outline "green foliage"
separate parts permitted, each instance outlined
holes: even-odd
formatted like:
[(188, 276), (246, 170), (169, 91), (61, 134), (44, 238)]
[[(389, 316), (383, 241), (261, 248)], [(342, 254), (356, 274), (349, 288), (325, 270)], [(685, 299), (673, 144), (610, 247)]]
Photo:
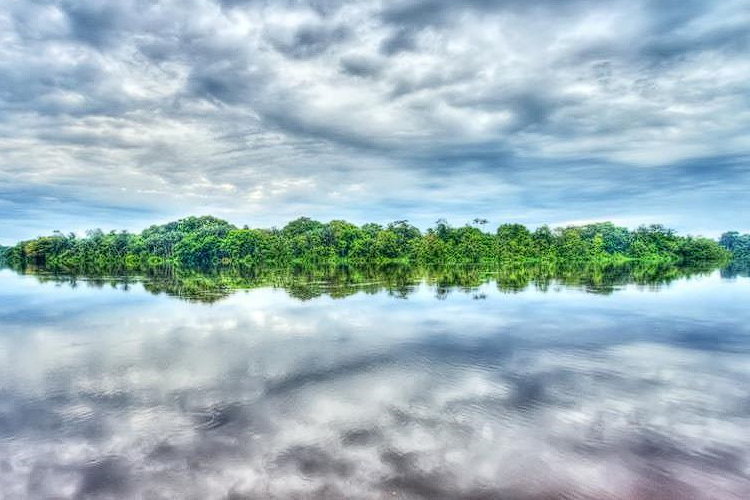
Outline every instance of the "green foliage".
[(422, 264), (446, 264), (560, 262), (616, 263), (631, 260), (677, 264), (726, 260), (730, 252), (749, 254), (750, 236), (728, 233), (722, 236), (722, 246), (707, 238), (683, 237), (660, 225), (643, 226), (632, 232), (608, 222), (554, 229), (542, 226), (532, 232), (522, 224), (503, 224), (493, 233), (482, 230), (487, 220), (477, 218), (472, 225), (452, 227), (442, 219), (424, 233), (404, 219), (385, 225), (369, 224), (358, 226), (340, 219), (325, 223), (302, 217), (289, 223), (281, 229), (241, 229), (213, 216), (187, 218), (161, 225), (151, 226), (140, 233), (89, 231), (84, 238), (58, 233), (23, 242), (0, 251), (0, 258), (12, 266), (34, 265), (66, 269), (120, 267), (133, 268), (170, 262), (190, 267), (208, 267), (220, 264), (245, 265), (300, 263), (363, 263), (410, 262)]
[(684, 262), (691, 262), (714, 261), (726, 258), (726, 251), (713, 240), (705, 238), (701, 238), (687, 237), (679, 241), (676, 252)]
[(750, 261), (750, 234), (742, 234), (742, 235), (735, 231), (723, 233), (718, 243), (733, 254), (736, 260)]
[[(203, 236), (213, 235), (221, 239), (230, 231), (236, 229), (233, 225), (220, 219), (210, 216), (190, 217), (162, 225), (154, 225), (143, 231), (140, 235), (140, 241), (137, 249), (147, 254), (167, 258), (172, 257), (177, 244), (189, 234), (199, 234)], [(183, 252), (189, 250), (183, 247)]]
[(601, 236), (603, 244), (603, 249), (606, 253), (613, 254), (623, 254), (627, 252), (630, 244), (630, 233), (626, 228), (616, 226), (610, 222), (604, 222), (585, 225), (580, 228), (582, 238), (587, 239), (594, 239), (597, 235)]
[(201, 232), (189, 233), (174, 245), (174, 255), (177, 261), (187, 265), (199, 267), (215, 265), (219, 263), (220, 259), (223, 255), (222, 248), (222, 239), (213, 234)]
[(230, 259), (236, 261), (244, 260), (257, 261), (264, 261), (269, 258), (274, 247), (273, 242), (274, 235), (267, 231), (252, 229), (234, 229), (229, 231), (220, 244), (220, 251)]
[(533, 244), (533, 239), (531, 234), (526, 227), (520, 224), (504, 224), (497, 228), (497, 242), (499, 254), (502, 260), (524, 260), (537, 254)]
[(5, 266), (9, 264), (9, 258), (11, 253), (14, 247), (10, 247), (0, 246), (0, 266)]

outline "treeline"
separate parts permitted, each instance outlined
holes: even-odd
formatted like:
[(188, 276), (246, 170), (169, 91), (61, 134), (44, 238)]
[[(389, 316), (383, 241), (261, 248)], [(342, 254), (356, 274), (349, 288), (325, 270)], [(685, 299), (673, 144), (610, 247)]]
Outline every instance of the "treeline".
[(199, 267), (226, 264), (336, 263), (403, 262), (449, 264), (513, 262), (621, 262), (632, 260), (685, 264), (722, 261), (730, 257), (730, 252), (711, 239), (678, 235), (672, 230), (659, 225), (643, 226), (633, 231), (608, 222), (552, 229), (544, 225), (532, 231), (519, 224), (503, 224), (493, 232), (484, 231), (486, 220), (480, 219), (461, 227), (451, 227), (442, 219), (424, 233), (403, 219), (384, 226), (372, 223), (359, 226), (340, 220), (324, 223), (303, 217), (292, 221), (282, 228), (262, 229), (239, 228), (223, 220), (210, 216), (190, 217), (166, 224), (151, 226), (140, 233), (89, 231), (85, 237), (57, 232), (52, 235), (21, 242), (3, 251), (3, 256), (10, 265), (21, 266), (27, 265), (74, 268), (121, 265), (130, 267), (168, 262)]
[(720, 238), (719, 242), (721, 246), (733, 253), (736, 260), (746, 261), (750, 261), (750, 234), (742, 234), (742, 235), (735, 231), (731, 231), (723, 234)]

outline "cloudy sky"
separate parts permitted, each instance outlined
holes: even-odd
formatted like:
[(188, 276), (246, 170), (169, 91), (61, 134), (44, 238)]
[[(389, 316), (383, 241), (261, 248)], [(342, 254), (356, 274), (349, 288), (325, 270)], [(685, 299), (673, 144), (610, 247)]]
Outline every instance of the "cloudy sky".
[(727, 229), (749, 230), (747, 193), (750, 182), (750, 5), (746, 0), (598, 0), (486, 0), (278, 1), (248, 0), (5, 0), (0, 7), (0, 244), (58, 229), (79, 231), (92, 227), (137, 229), (185, 215), (210, 213), (240, 224), (275, 226), (299, 215), (381, 222), (405, 218), (424, 228), (442, 216), (457, 225), (481, 215), (494, 224), (509, 220), (534, 225), (608, 219), (629, 226), (659, 221), (683, 231), (715, 236)]

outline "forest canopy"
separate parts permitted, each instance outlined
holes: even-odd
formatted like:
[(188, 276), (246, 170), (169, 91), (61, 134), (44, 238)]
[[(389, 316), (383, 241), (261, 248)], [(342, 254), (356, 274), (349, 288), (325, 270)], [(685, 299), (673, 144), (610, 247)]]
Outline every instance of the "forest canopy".
[(750, 234), (740, 234), (735, 231), (725, 232), (720, 238), (719, 245), (733, 253), (735, 259), (746, 261), (750, 260)]
[(282, 228), (261, 229), (241, 228), (213, 216), (187, 217), (164, 225), (153, 225), (138, 234), (121, 231), (104, 232), (99, 229), (88, 231), (84, 237), (58, 232), (0, 249), (3, 259), (10, 265), (78, 268), (88, 266), (135, 266), (168, 263), (199, 267), (227, 264), (339, 263), (402, 262), (448, 264), (515, 262), (592, 262), (655, 261), (676, 264), (724, 261), (734, 255), (750, 255), (750, 236), (732, 232), (724, 234), (719, 242), (706, 238), (680, 235), (661, 225), (642, 226), (633, 231), (607, 222), (551, 229), (545, 225), (532, 230), (521, 224), (502, 224), (494, 231), (486, 231), (486, 219), (478, 219), (461, 227), (453, 227), (442, 219), (424, 232), (403, 219), (384, 225), (370, 223), (359, 226), (339, 219), (325, 223), (304, 217), (291, 221)]

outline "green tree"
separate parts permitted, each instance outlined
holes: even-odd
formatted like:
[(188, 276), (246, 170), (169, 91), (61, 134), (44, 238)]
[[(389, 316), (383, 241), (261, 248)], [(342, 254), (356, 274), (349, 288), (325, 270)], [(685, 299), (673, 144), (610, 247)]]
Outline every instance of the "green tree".
[(499, 249), (499, 257), (503, 260), (523, 260), (533, 255), (533, 242), (531, 234), (525, 226), (520, 224), (504, 224), (497, 228), (497, 238)]

